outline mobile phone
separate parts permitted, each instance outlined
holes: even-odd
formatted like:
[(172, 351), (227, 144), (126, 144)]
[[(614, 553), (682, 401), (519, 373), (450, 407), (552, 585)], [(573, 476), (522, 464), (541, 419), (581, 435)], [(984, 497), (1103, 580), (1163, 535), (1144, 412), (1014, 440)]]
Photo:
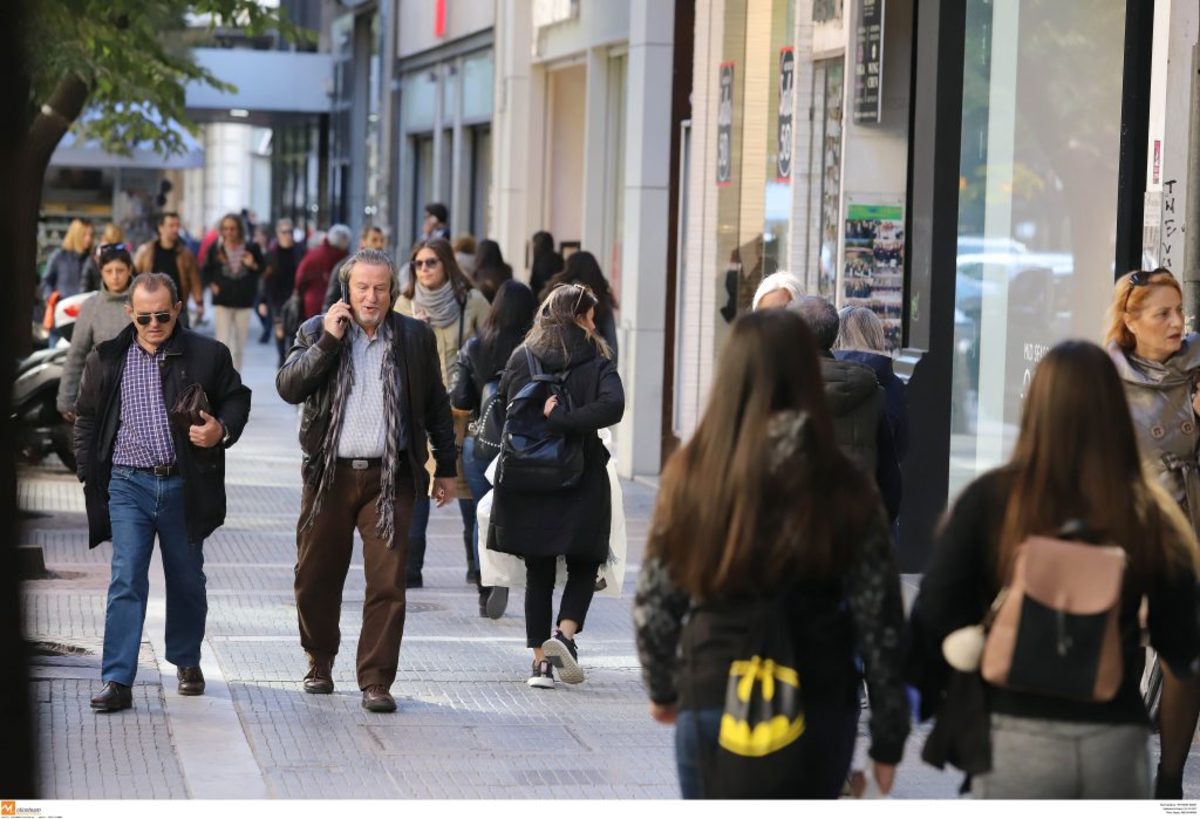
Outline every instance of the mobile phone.
[[(343, 281), (340, 283), (341, 297), (341, 301), (348, 306), (350, 305), (350, 301), (347, 283)], [(344, 317), (339, 320), (342, 324), (346, 324), (349, 321)]]

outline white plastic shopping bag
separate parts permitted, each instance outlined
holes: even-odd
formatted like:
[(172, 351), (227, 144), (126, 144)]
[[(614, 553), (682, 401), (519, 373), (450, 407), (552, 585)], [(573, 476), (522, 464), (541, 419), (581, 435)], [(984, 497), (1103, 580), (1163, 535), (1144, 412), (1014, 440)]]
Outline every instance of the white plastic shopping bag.
[[(623, 507), (623, 493), (617, 472), (611, 433), (606, 429), (600, 432), (601, 439), (610, 452), (610, 459), (607, 468), (610, 486), (612, 510), (608, 560), (602, 565), (597, 578), (597, 595), (619, 597), (622, 593), (627, 553), (626, 522)], [(518, 557), (486, 548), (494, 493), (489, 492), (475, 504), (480, 535), (480, 565), (482, 585), (512, 587), (525, 586), (525, 568), (523, 560)], [(566, 581), (565, 558), (559, 558), (556, 584), (561, 587)], [(498, 457), (487, 468), (485, 475), (494, 486)]]

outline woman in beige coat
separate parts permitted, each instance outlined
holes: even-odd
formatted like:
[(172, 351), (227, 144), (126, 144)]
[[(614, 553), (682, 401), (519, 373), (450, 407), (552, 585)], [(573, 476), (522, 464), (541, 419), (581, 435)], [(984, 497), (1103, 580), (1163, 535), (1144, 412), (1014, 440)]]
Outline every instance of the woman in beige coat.
[[(410, 257), (411, 276), (393, 308), (398, 312), (427, 322), (435, 334), (444, 387), (450, 389), (449, 377), (458, 354), (463, 345), (480, 331), (488, 313), (489, 303), (460, 270), (452, 246), (445, 239), (430, 239), (417, 242)], [(475, 502), (463, 477), (464, 471), (461, 462), (461, 448), (469, 418), (469, 413), (455, 413), (456, 438), (460, 453), (458, 496), (464, 527), (464, 544), (467, 561), (467, 583), (478, 584), (479, 572), (472, 545), (475, 515)], [(409, 549), (407, 561), (407, 587), (422, 588), (426, 535), (430, 506), (428, 498), (417, 498), (409, 534)]]
[[(1200, 533), (1200, 468), (1198, 464), (1200, 396), (1196, 393), (1200, 374), (1200, 334), (1185, 335), (1181, 285), (1167, 269), (1161, 268), (1151, 271), (1135, 271), (1120, 278), (1115, 285), (1113, 301), (1108, 312), (1107, 346), (1124, 384), (1146, 470), (1175, 498), (1196, 531)], [(1182, 799), (1182, 771), (1200, 715), (1200, 678), (1181, 681), (1159, 664), (1163, 684), (1158, 716), (1162, 749), (1155, 789), (1156, 799)]]

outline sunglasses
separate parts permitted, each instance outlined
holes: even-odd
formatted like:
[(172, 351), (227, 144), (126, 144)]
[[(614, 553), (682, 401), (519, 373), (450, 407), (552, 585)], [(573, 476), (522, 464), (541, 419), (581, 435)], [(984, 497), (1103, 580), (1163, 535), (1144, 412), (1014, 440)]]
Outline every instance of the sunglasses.
[(1172, 275), (1166, 268), (1160, 267), (1152, 271), (1138, 270), (1129, 275), (1130, 287), (1126, 294), (1123, 307), (1122, 312), (1128, 312), (1128, 306), (1131, 295), (1135, 288), (1151, 284), (1153, 279), (1156, 275), (1163, 274)]
[(121, 241), (117, 243), (102, 243), (99, 247), (99, 252), (104, 253), (110, 251), (127, 251), (128, 249), (127, 245)]
[(415, 270), (426, 269), (434, 269), (441, 264), (440, 259), (436, 258), (416, 259), (412, 260), (412, 266)]
[(152, 313), (142, 314), (140, 313), (135, 315), (135, 319), (138, 324), (142, 326), (149, 326), (152, 320), (156, 320), (158, 324), (163, 325), (167, 324), (172, 320), (172, 316), (170, 312), (156, 312)]

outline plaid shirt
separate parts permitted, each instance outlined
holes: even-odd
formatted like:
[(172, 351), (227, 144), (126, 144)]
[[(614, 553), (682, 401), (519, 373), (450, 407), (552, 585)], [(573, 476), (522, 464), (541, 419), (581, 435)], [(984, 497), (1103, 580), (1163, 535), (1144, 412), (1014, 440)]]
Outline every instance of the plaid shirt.
[[(386, 322), (377, 332), (374, 338), (370, 338), (358, 325), (352, 322), (348, 331), (351, 335), (351, 352), (354, 369), (354, 382), (345, 404), (343, 424), (337, 446), (337, 456), (341, 458), (381, 458), (385, 451), (385, 413), (382, 371), (386, 344), (392, 343)], [(403, 425), (401, 421), (399, 450), (405, 449)]]
[(132, 467), (151, 467), (175, 464), (176, 457), (163, 395), (161, 367), (165, 359), (165, 350), (160, 346), (155, 354), (147, 353), (135, 340), (130, 346), (126, 356), (121, 385), (121, 415), (113, 455), (113, 464)]

